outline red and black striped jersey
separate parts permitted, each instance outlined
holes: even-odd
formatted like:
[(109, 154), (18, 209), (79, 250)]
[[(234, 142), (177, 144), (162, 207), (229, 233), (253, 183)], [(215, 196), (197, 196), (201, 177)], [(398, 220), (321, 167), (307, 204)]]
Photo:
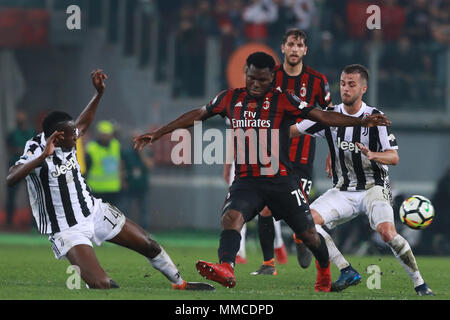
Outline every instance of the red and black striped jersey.
[[(301, 73), (297, 76), (289, 76), (284, 70), (282, 65), (277, 65), (274, 70), (274, 87), (280, 91), (296, 95), (303, 101), (307, 102), (309, 106), (318, 106), (324, 109), (331, 103), (331, 98), (328, 81), (324, 75), (305, 65), (304, 64)], [(289, 152), (289, 157), (295, 171), (303, 177), (312, 178), (313, 164), (315, 149), (315, 138), (308, 135), (303, 135), (292, 139)], [(298, 118), (295, 122), (300, 122), (303, 118)]]
[(288, 93), (280, 92), (272, 88), (262, 97), (257, 99), (249, 95), (246, 88), (224, 90), (218, 94), (206, 107), (209, 115), (218, 114), (229, 119), (233, 135), (235, 170), (235, 177), (264, 177), (286, 176), (292, 172), (292, 167), (289, 158), (289, 127), (300, 117), (305, 118), (312, 108), (295, 96)]

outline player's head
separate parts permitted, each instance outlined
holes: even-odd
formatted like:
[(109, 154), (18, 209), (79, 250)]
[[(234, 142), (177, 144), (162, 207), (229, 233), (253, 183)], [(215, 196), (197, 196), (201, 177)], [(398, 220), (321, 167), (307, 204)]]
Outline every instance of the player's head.
[(367, 68), (359, 64), (353, 64), (345, 67), (342, 71), (340, 81), (340, 91), (342, 102), (346, 105), (353, 105), (358, 99), (362, 99), (362, 97), (367, 90), (369, 75)]
[(266, 53), (262, 52), (256, 52), (249, 55), (246, 62), (245, 72), (246, 78), (246, 86), (247, 90), (251, 96), (258, 98), (264, 96), (266, 92), (270, 89), (273, 79), (273, 70), (275, 66), (275, 61), (272, 56)]
[(74, 147), (76, 143), (76, 127), (72, 117), (68, 113), (60, 111), (55, 111), (48, 114), (44, 119), (42, 125), (45, 137), (45, 138), (49, 138), (55, 131), (64, 131), (64, 141), (57, 141), (54, 146), (60, 147), (66, 149), (70, 149)]
[(287, 30), (283, 37), (281, 46), (281, 50), (284, 55), (284, 62), (288, 63), (289, 65), (294, 66), (298, 65), (303, 59), (307, 52), (307, 36), (305, 32), (301, 30), (296, 28), (292, 28)]

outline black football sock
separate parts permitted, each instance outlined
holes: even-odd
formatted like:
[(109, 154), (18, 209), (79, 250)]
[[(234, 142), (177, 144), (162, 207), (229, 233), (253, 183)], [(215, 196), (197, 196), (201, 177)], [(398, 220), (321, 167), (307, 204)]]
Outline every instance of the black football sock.
[(234, 267), (236, 257), (238, 250), (239, 252), (241, 236), (239, 232), (235, 230), (222, 230), (220, 238), (220, 242), (218, 252), (219, 262), (222, 263), (224, 262), (229, 263)]
[(322, 235), (318, 233), (320, 239), (320, 243), (319, 246), (314, 248), (313, 246), (309, 247), (308, 247), (311, 251), (319, 264), (321, 268), (325, 268), (328, 266), (329, 262), (329, 255), (325, 240)]
[(268, 217), (259, 215), (258, 220), (258, 231), (261, 248), (263, 253), (264, 261), (268, 261), (274, 258), (274, 244), (275, 230), (272, 216), (268, 216)]

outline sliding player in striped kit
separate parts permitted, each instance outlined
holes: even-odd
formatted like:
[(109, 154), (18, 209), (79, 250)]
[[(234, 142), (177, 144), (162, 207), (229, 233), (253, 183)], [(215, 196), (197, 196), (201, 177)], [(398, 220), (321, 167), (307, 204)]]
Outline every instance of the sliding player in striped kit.
[[(310, 120), (305, 120), (296, 124), (296, 129), (291, 129), (291, 136), (306, 134), (326, 138), (331, 156), (333, 183), (334, 187), (323, 194), (310, 205), (311, 212), (318, 232), (325, 238), (329, 252), (330, 260), (340, 269), (341, 273), (338, 279), (332, 286), (332, 291), (340, 291), (351, 285), (356, 285), (361, 281), (361, 277), (358, 273), (346, 260), (336, 247), (331, 237), (322, 227), (333, 228), (354, 218), (361, 212), (366, 212), (371, 228), (377, 231), (383, 240), (391, 249), (393, 253), (412, 280), (416, 291), (418, 295), (434, 295), (422, 278), (417, 265), (416, 260), (406, 239), (396, 232), (391, 201), (391, 191), (388, 173), (388, 165), (396, 165), (399, 160), (395, 136), (389, 132), (389, 127), (377, 126), (370, 128), (363, 128), (359, 126), (347, 127), (329, 127)], [(328, 112), (335, 112), (361, 118), (382, 113), (376, 108), (369, 106), (362, 101), (362, 97), (367, 90), (368, 72), (364, 66), (358, 65), (349, 65), (343, 69), (340, 80), (340, 89), (342, 104), (328, 108)]]
[(133, 250), (146, 257), (152, 266), (163, 274), (171, 282), (174, 289), (185, 290), (214, 290), (214, 287), (206, 283), (184, 281), (168, 255), (158, 243), (150, 238), (143, 229), (127, 218), (115, 207), (108, 203), (93, 197), (80, 172), (80, 166), (76, 157), (76, 140), (86, 132), (93, 120), (100, 100), (104, 92), (106, 75), (99, 69), (92, 73), (92, 81), (97, 93), (74, 122), (69, 114), (59, 111), (52, 112), (43, 121), (43, 132), (30, 139), (26, 144), (24, 154), (9, 171), (7, 181), (10, 186), (25, 178), (27, 182), (30, 201), (34, 217), (40, 233), (48, 234), (54, 254), (57, 259), (67, 258), (71, 264), (79, 267), (81, 277), (89, 287), (103, 289), (118, 288), (117, 283), (110, 279), (99, 263), (92, 246), (92, 241), (99, 245), (105, 241), (111, 242)]

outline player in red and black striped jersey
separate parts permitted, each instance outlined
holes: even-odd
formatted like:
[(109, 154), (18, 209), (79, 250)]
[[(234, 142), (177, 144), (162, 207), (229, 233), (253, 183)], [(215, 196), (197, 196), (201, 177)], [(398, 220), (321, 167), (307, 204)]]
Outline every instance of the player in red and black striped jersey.
[(291, 130), (297, 130), (294, 124), (297, 117), (314, 120), (330, 126), (372, 126), (390, 124), (383, 115), (378, 114), (362, 119), (335, 113), (328, 113), (308, 105), (295, 96), (275, 90), (272, 85), (275, 62), (271, 56), (262, 52), (255, 52), (248, 57), (245, 70), (247, 87), (239, 89), (230, 89), (222, 92), (206, 106), (187, 112), (175, 120), (157, 130), (135, 138), (135, 148), (141, 151), (144, 146), (177, 129), (192, 127), (196, 121), (203, 121), (217, 114), (228, 117), (234, 132), (234, 143), (236, 170), (236, 176), (222, 210), (222, 229), (218, 251), (219, 263), (215, 264), (204, 261), (198, 261), (196, 267), (200, 274), (227, 287), (235, 287), (234, 265), (240, 242), (240, 231), (246, 221), (250, 221), (267, 205), (276, 219), (283, 219), (304, 242), (316, 257), (318, 274), (315, 289), (319, 291), (331, 291), (331, 280), (328, 251), (324, 239), (317, 233), (310, 213), (308, 204), (296, 178), (292, 174), (292, 170), (289, 158), (289, 139)]
[[(274, 70), (274, 86), (277, 90), (295, 95), (311, 106), (316, 106), (323, 109), (332, 105), (328, 82), (325, 76), (303, 63), (303, 59), (308, 50), (306, 33), (298, 29), (294, 28), (286, 31), (282, 40), (281, 50), (284, 55), (283, 64), (276, 66)], [(270, 210), (266, 208), (260, 214), (258, 222), (258, 232), (264, 259), (263, 265), (254, 274), (276, 274), (274, 262), (274, 249), (279, 263), (286, 250), (280, 234), (280, 223), (272, 219)], [(308, 199), (312, 186), (313, 164), (315, 152), (315, 138), (307, 135), (302, 135), (291, 139), (289, 151), (289, 159), (292, 164), (294, 174), (298, 176), (302, 188)], [(303, 243), (294, 236), (299, 264), (304, 268), (308, 267), (311, 261), (312, 255)], [(266, 272), (272, 268), (274, 272)], [(302, 121), (301, 116), (296, 122)]]
[[(262, 176), (271, 177), (287, 176), (291, 168), (288, 154), (290, 138), (288, 129), (295, 121), (295, 117), (301, 116), (306, 117), (310, 109), (305, 104), (303, 109), (299, 109), (300, 100), (293, 95), (281, 93), (272, 87), (259, 98), (253, 97), (246, 88), (231, 89), (223, 91), (211, 102), (206, 107), (207, 112), (213, 115), (218, 114), (229, 117), (234, 134), (235, 144), (234, 148), (235, 160), (235, 177), (258, 177)], [(264, 164), (264, 160), (260, 157), (257, 147), (261, 148), (263, 145), (274, 161)]]

